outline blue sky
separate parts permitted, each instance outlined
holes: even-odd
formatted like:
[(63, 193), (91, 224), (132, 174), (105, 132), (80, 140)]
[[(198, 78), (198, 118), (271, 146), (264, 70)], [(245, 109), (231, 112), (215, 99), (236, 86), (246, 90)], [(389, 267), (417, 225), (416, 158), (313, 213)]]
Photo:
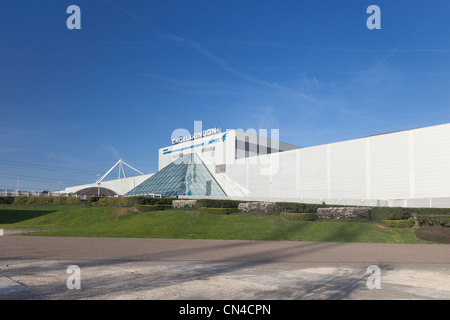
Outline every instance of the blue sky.
[[(157, 171), (158, 149), (170, 145), (171, 132), (179, 127), (193, 131), (194, 121), (201, 120), (204, 128), (279, 129), (280, 140), (301, 146), (310, 146), (357, 138), (373, 134), (448, 123), (450, 116), (450, 22), (450, 4), (445, 0), (419, 1), (350, 0), (346, 1), (252, 1), (146, 1), (102, 0), (40, 1), (4, 0), (0, 8), (0, 189), (17, 187), (18, 175), (21, 189), (56, 190), (58, 180), (63, 187), (96, 181), (95, 173), (104, 173), (120, 159), (146, 173)], [(81, 8), (81, 30), (70, 30), (66, 28), (67, 6), (75, 4)], [(381, 8), (381, 30), (368, 30), (366, 8), (373, 3)]]

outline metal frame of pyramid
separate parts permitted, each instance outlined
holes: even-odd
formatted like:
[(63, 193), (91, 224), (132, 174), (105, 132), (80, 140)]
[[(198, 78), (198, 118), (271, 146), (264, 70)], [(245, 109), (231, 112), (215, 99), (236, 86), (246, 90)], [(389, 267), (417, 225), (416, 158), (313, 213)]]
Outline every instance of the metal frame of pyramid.
[(183, 156), (177, 159), (125, 194), (125, 196), (131, 196), (159, 194), (166, 197), (175, 197), (181, 195), (206, 196), (226, 196), (225, 192), (199, 157), (194, 152)]

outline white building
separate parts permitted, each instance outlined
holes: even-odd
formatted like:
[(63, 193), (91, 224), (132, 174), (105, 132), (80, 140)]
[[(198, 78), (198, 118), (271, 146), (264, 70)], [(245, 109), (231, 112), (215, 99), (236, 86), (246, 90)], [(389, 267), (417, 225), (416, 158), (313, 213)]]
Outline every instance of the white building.
[(216, 129), (174, 139), (172, 145), (159, 150), (159, 171), (153, 175), (140, 177), (133, 182), (134, 188), (129, 183), (116, 193), (128, 196), (154, 194), (183, 197), (210, 197), (235, 199), (338, 204), (425, 207), (450, 207), (450, 123), (435, 126), (376, 135), (352, 140), (304, 148), (280, 142), (273, 135), (268, 140), (265, 134), (235, 130), (221, 131)]

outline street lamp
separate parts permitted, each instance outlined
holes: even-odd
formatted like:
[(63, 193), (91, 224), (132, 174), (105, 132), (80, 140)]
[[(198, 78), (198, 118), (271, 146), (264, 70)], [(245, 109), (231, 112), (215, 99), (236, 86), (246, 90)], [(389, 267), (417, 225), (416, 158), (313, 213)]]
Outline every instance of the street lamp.
[(100, 180), (99, 182), (101, 175), (102, 174), (95, 174), (97, 175), (94, 175), (98, 177), (97, 181), (98, 189), (98, 196), (100, 196)]

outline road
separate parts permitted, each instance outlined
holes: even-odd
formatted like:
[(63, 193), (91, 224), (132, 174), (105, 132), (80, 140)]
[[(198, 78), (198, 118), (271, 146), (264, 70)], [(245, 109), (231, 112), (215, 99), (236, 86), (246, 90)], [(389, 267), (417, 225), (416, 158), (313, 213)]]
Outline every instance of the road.
[[(281, 241), (197, 240), (167, 239), (82, 238), (24, 236), (2, 236), (0, 240), (0, 299), (44, 299), (57, 300), (76, 299), (99, 300), (180, 300), (249, 300), (282, 300), (305, 299), (313, 300), (408, 299), (450, 299), (450, 245), (426, 244), (315, 243), (311, 242)], [(74, 285), (76, 275), (66, 272), (71, 264), (80, 268), (79, 289), (68, 289), (68, 278)]]

